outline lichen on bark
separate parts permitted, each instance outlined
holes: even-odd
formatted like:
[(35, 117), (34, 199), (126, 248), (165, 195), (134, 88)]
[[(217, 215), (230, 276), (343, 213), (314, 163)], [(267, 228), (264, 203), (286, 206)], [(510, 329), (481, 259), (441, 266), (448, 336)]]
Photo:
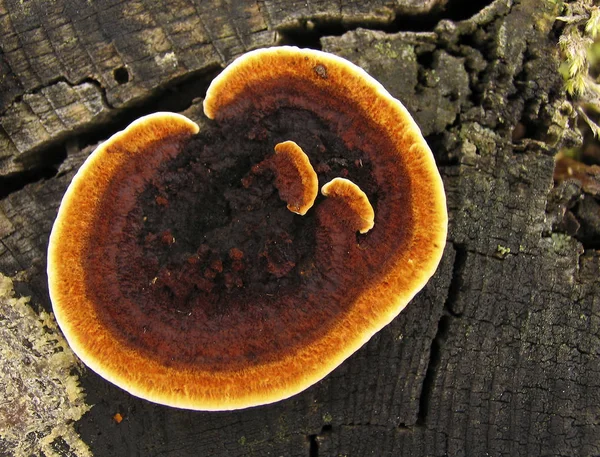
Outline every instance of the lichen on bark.
[(58, 330), (53, 316), (45, 311), (38, 315), (29, 304), (29, 298), (16, 298), (11, 278), (0, 274), (0, 340), (3, 344), (0, 350), (0, 384), (2, 392), (0, 403), (0, 454), (18, 457), (36, 455), (41, 452), (48, 457), (65, 455), (57, 451), (58, 441), (61, 447), (68, 446), (71, 455), (77, 457), (87, 457), (92, 455), (87, 446), (79, 437), (73, 426), (73, 422), (79, 420), (91, 407), (85, 403), (84, 393), (79, 385), (77, 372), (79, 368), (77, 359)]

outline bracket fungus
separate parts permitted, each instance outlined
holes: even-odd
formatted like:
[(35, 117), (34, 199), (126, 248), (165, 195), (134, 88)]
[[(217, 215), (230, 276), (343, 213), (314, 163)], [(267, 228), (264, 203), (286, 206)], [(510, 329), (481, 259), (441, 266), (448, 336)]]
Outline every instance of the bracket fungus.
[(203, 410), (228, 410), (273, 402), (294, 395), (323, 378), (393, 319), (428, 281), (440, 261), (446, 238), (447, 218), (443, 185), (430, 150), (407, 110), (367, 73), (342, 58), (318, 51), (281, 47), (249, 52), (232, 63), (212, 82), (204, 102), (205, 115), (214, 120), (201, 129), (183, 116), (163, 112), (141, 118), (97, 148), (81, 167), (64, 196), (50, 238), (48, 257), (49, 290), (58, 322), (74, 351), (92, 370), (136, 396), (171, 406)]

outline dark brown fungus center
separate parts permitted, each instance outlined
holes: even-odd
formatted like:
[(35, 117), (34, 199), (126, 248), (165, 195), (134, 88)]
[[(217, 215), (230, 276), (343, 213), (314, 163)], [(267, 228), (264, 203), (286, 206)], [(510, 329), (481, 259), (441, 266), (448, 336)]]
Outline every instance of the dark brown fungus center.
[[(319, 218), (309, 212), (301, 219), (289, 211), (279, 197), (273, 171), (254, 166), (270, 159), (273, 144), (279, 144), (279, 131), (297, 140), (299, 144), (311, 144), (316, 152), (311, 154), (323, 184), (340, 175), (351, 177), (376, 198), (379, 188), (372, 175), (370, 158), (358, 150), (348, 150), (343, 143), (315, 114), (303, 110), (283, 109), (256, 121), (251, 127), (262, 131), (261, 139), (248, 140), (248, 133), (233, 127), (206, 129), (186, 144), (182, 152), (158, 166), (117, 229), (113, 223), (98, 226), (94, 237), (114, 247), (116, 254), (113, 275), (104, 274), (104, 265), (90, 260), (90, 290), (101, 291), (105, 323), (128, 344), (141, 348), (150, 357), (160, 357), (163, 363), (204, 365), (209, 369), (231, 370), (249, 363), (262, 363), (276, 359), (289, 350), (318, 338), (351, 304), (354, 296), (366, 283), (355, 274), (333, 273), (329, 264), (316, 262), (315, 249), (319, 232), (329, 229), (319, 227)], [(354, 249), (354, 234), (350, 229), (342, 244), (336, 240), (339, 250)], [(119, 192), (136, 183), (135, 177), (123, 176)], [(106, 212), (119, 211), (118, 203), (107, 202)], [(124, 307), (120, 294), (128, 302)], [(323, 306), (324, 301), (336, 306)]]

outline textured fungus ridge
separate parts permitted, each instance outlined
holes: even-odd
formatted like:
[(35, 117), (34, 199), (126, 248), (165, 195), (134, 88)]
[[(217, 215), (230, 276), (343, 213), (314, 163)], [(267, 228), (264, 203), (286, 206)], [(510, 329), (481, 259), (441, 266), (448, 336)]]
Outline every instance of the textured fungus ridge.
[(160, 403), (185, 408), (209, 410), (235, 409), (272, 402), (291, 396), (320, 380), (391, 321), (426, 283), (439, 264), (446, 236), (447, 217), (442, 183), (430, 151), (419, 130), (403, 106), (361, 69), (338, 57), (316, 51), (284, 47), (251, 52), (237, 59), (210, 86), (204, 105), (206, 115), (214, 121), (202, 129), (182, 115), (159, 113), (140, 119), (96, 149), (75, 176), (63, 200), (50, 239), (48, 270), (50, 292), (57, 319), (73, 350), (95, 371), (133, 394)]

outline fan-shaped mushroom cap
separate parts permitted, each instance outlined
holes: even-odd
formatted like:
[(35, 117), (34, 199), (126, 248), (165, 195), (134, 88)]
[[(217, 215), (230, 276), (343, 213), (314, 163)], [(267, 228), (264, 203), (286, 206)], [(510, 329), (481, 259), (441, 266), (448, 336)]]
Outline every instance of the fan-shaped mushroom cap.
[[(251, 52), (239, 58), (216, 78), (206, 94), (205, 113), (216, 122), (197, 134), (197, 125), (181, 116), (163, 113), (143, 118), (99, 147), (82, 166), (65, 195), (49, 241), (48, 268), (50, 294), (58, 321), (75, 352), (94, 370), (117, 385), (142, 398), (172, 406), (206, 410), (235, 409), (277, 401), (299, 392), (327, 375), (398, 314), (435, 271), (445, 245), (447, 218), (442, 182), (427, 144), (406, 109), (366, 72), (340, 58), (322, 52), (285, 47)], [(288, 140), (312, 145), (304, 149), (322, 184), (340, 176), (351, 180), (356, 186), (338, 180), (323, 191), (340, 197), (317, 198), (314, 210), (299, 219), (282, 206), (272, 182), (250, 170), (272, 152), (272, 145)], [(367, 230), (374, 211), (374, 227), (361, 237), (336, 212), (341, 204), (367, 219), (357, 230)]]

